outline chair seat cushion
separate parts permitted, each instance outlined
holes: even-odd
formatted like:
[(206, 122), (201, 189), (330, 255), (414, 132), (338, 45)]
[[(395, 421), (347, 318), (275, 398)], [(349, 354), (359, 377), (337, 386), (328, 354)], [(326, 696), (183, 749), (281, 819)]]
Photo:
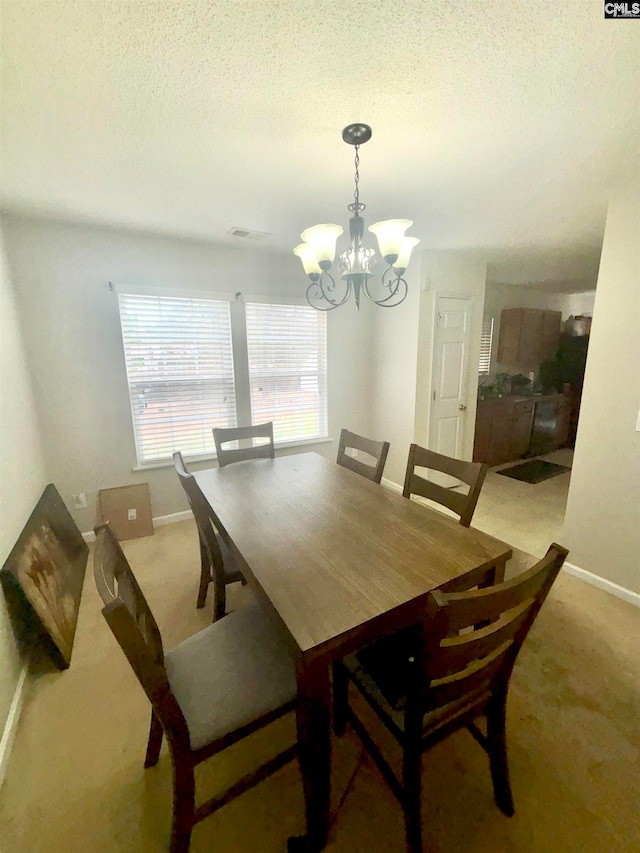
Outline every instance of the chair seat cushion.
[(169, 683), (187, 722), (192, 749), (198, 749), (292, 702), (297, 694), (294, 659), (281, 628), (259, 605), (249, 605), (231, 613), (180, 644), (165, 655), (165, 665)]
[(243, 576), (233, 552), (219, 533), (216, 534), (223, 560), (225, 579), (227, 583), (240, 580)]
[[(404, 729), (404, 710), (411, 682), (420, 681), (420, 675), (415, 670), (414, 650), (418, 641), (417, 626), (413, 626), (394, 633), (354, 654), (349, 655), (342, 661), (352, 680), (374, 705), (384, 712), (399, 731)], [(430, 711), (426, 710), (423, 717), (423, 730), (425, 734), (437, 730), (468, 712), (481, 710), (490, 697), (485, 685), (481, 688), (447, 704)]]

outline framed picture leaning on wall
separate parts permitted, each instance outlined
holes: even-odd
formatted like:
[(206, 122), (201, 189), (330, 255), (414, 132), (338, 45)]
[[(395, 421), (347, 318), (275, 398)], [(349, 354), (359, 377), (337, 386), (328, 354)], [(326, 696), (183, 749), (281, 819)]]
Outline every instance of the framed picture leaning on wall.
[(32, 657), (48, 656), (61, 669), (66, 669), (70, 664), (89, 549), (54, 485), (48, 484), (0, 572), (0, 576), (17, 640), (22, 649)]

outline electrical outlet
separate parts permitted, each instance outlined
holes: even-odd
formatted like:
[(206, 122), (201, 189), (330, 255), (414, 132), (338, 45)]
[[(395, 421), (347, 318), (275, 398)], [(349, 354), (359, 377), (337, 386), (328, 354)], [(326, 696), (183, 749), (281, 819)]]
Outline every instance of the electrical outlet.
[(76, 495), (73, 495), (75, 509), (83, 509), (87, 507), (87, 501), (85, 493), (82, 492)]
[(127, 514), (128, 521), (133, 521), (137, 519), (137, 509), (133, 508), (129, 508)]

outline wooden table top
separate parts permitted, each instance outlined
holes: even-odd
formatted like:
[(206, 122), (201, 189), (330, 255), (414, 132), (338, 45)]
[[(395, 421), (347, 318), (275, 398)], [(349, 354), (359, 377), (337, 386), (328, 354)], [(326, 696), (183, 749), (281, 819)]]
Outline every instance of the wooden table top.
[(279, 615), (303, 654), (318, 653), (346, 635), (356, 637), (368, 625), (390, 613), (401, 613), (406, 619), (406, 608), (421, 608), (430, 590), (511, 556), (508, 546), (479, 531), (462, 527), (453, 519), (407, 499), (311, 452), (273, 459), (257, 460), (193, 473), (194, 477), (260, 588)]

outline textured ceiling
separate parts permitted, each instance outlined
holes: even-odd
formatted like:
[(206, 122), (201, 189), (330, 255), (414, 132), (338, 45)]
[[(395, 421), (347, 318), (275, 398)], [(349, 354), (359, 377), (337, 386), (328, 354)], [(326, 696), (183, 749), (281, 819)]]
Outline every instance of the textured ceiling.
[(3, 206), (11, 210), (143, 228), (218, 240), (234, 225), (271, 233), (267, 246), (291, 249), (303, 227), (327, 220), (347, 224), (346, 206), (352, 199), (353, 151), (341, 141), (341, 128), (354, 120), (372, 124), (374, 137), (361, 151), (361, 194), (368, 222), (400, 215), (413, 218), (424, 248), (488, 250), (493, 280), (503, 280), (525, 250), (529, 259), (545, 257), (544, 272), (520, 273), (520, 279), (568, 282), (583, 274), (566, 259), (579, 258), (585, 246), (597, 262), (610, 183), (631, 157), (638, 157), (640, 24), (629, 21), (604, 21), (602, 0), (472, 0), (468, 3), (403, 0), (370, 0), (366, 3), (259, 0), (207, 2), (43, 2), (3, 2), (2, 151)]

